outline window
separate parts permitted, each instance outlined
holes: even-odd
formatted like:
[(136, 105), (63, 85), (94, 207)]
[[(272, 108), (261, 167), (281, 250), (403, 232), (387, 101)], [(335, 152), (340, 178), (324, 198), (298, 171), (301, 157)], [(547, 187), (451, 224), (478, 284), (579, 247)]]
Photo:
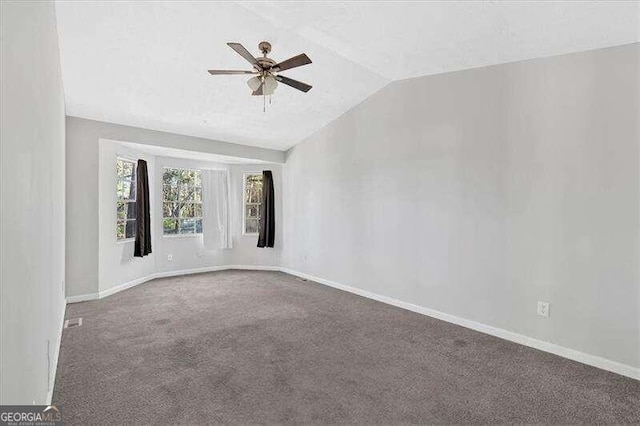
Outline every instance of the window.
[(164, 235), (202, 234), (202, 198), (201, 175), (200, 171), (196, 170), (192, 170), (169, 168), (165, 168), (163, 172), (163, 231)]
[(136, 237), (135, 236), (136, 206), (136, 165), (133, 161), (124, 159), (118, 158), (116, 163), (117, 179), (116, 187), (117, 197), (117, 221), (116, 232), (117, 240), (120, 241)]
[(262, 174), (244, 174), (244, 199), (243, 232), (245, 234), (257, 234), (259, 231), (259, 225), (261, 212), (262, 196)]

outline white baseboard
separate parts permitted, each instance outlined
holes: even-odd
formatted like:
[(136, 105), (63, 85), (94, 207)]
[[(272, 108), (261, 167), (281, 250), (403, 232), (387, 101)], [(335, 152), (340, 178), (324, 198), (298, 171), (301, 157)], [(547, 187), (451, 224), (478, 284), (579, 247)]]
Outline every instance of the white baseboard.
[(67, 304), (71, 303), (75, 303), (93, 300), (99, 299), (99, 294), (97, 293), (91, 293), (89, 294), (78, 295), (72, 296), (67, 296), (66, 298), (66, 302)]
[(263, 265), (222, 265), (220, 266), (215, 266), (191, 269), (183, 270), (159, 272), (124, 283), (96, 293), (91, 293), (82, 295), (70, 296), (66, 298), (66, 303), (75, 303), (100, 299), (130, 288), (154, 279), (194, 274), (210, 272), (226, 270), (251, 270), (274, 271), (280, 271), (281, 267), (277, 266)]
[(280, 271), (309, 280), (414, 312), (451, 323), (550, 353), (566, 358), (635, 379), (640, 381), (640, 369), (611, 360), (572, 349), (503, 329), (428, 308), (395, 299), (357, 288), (279, 266), (243, 265), (224, 265), (202, 268), (185, 270), (161, 272), (134, 280), (97, 293), (67, 297), (67, 303), (72, 303), (103, 298), (118, 292), (157, 278), (161, 278), (224, 270), (251, 270)]
[(52, 360), (52, 370), (50, 374), (53, 376), (49, 378), (50, 387), (48, 390), (46, 400), (46, 405), (51, 405), (52, 398), (55, 385), (55, 381), (57, 373), (57, 368), (62, 336), (64, 326), (66, 310), (66, 301), (63, 299), (60, 327), (58, 331), (54, 345), (54, 352)]
[(517, 333), (431, 309), (395, 299), (350, 286), (313, 276), (286, 268), (281, 268), (280, 271), (296, 276), (381, 302), (471, 329), (553, 354), (628, 377), (640, 380), (640, 369), (614, 361), (530, 337)]
[(268, 271), (280, 271), (283, 269), (279, 266), (256, 265), (233, 265), (228, 267), (228, 269), (241, 270), (247, 270)]

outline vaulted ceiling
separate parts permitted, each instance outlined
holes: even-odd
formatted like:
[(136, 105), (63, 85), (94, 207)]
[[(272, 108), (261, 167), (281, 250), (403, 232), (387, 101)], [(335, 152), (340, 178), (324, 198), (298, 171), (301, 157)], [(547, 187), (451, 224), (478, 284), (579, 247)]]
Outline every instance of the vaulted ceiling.
[[(66, 103), (68, 115), (243, 144), (283, 150), (292, 146), (394, 80), (624, 44), (640, 41), (640, 2), (604, 2), (507, 2), (479, 1), (457, 2), (236, 2), (102, 2), (56, 1), (56, 5)], [(314, 63), (282, 73), (315, 86), (306, 94), (280, 84), (265, 114), (261, 97), (252, 97), (246, 82), (248, 76), (209, 76), (206, 69), (249, 69), (248, 64), (225, 44), (231, 41), (240, 42), (258, 57), (257, 44), (265, 39), (274, 45), (270, 57), (280, 61), (305, 51)]]

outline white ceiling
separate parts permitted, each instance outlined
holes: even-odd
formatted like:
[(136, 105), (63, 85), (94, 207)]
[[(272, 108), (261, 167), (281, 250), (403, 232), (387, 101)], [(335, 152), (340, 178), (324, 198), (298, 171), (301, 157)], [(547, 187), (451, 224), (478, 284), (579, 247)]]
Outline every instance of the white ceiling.
[[(67, 115), (281, 150), (293, 146), (393, 80), (630, 43), (640, 41), (640, 1), (563, 2), (488, 1), (396, 2), (143, 2), (56, 1)], [(262, 110), (262, 97), (252, 97), (244, 76), (209, 76), (207, 69), (250, 69), (247, 63), (225, 44), (230, 41), (240, 42), (258, 57), (257, 43), (265, 39), (274, 45), (270, 57), (280, 61), (305, 51), (314, 63), (282, 73), (315, 86), (307, 95), (281, 84), (265, 114)]]

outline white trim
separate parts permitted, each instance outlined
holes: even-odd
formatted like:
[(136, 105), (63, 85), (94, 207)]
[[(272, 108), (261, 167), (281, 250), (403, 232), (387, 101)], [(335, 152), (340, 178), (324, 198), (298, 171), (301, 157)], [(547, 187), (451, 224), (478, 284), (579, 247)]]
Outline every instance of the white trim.
[(96, 293), (91, 293), (82, 295), (68, 296), (65, 303), (75, 303), (93, 300), (101, 299), (111, 295), (149, 281), (154, 279), (194, 274), (227, 270), (251, 270), (274, 271), (280, 271), (281, 267), (277, 266), (263, 265), (222, 265), (218, 266), (206, 267), (193, 269), (159, 272), (124, 283)]
[[(174, 238), (195, 237), (202, 237), (203, 233), (201, 232), (199, 233), (192, 233), (172, 234), (163, 234), (162, 238), (170, 238), (168, 239)], [(203, 219), (200, 217), (196, 218), (192, 218), (195, 219)], [(174, 218), (170, 218), (168, 219), (172, 219)], [(135, 237), (134, 240), (135, 242)]]
[(91, 293), (87, 294), (77, 295), (71, 296), (67, 296), (66, 299), (66, 304), (82, 302), (99, 299), (99, 294), (97, 293)]
[(638, 380), (640, 380), (640, 369), (611, 360), (582, 352), (555, 344), (530, 337), (517, 333), (438, 311), (360, 289), (303, 273), (286, 268), (280, 268), (283, 272), (371, 299), (451, 323), (530, 347), (615, 373)]
[(246, 270), (267, 271), (282, 271), (282, 267), (278, 266), (260, 265), (232, 265), (227, 269), (240, 270)]
[(131, 237), (129, 238), (117, 240), (116, 244), (122, 244), (135, 242), (135, 237)]
[(52, 377), (49, 378), (50, 387), (47, 392), (46, 401), (46, 405), (51, 405), (52, 398), (55, 387), (55, 381), (57, 373), (57, 368), (62, 337), (64, 327), (66, 310), (66, 301), (64, 298), (63, 301), (62, 312), (59, 331), (57, 335), (57, 340), (55, 344), (55, 351), (53, 355), (52, 364), (51, 364), (53, 368), (51, 370)]
[(67, 303), (74, 303), (83, 301), (99, 299), (148, 281), (159, 278), (226, 270), (250, 270), (279, 271), (371, 299), (454, 324), (530, 347), (588, 365), (635, 379), (640, 381), (640, 368), (634, 367), (611, 360), (579, 351), (503, 329), (428, 308), (402, 301), (350, 286), (282, 267), (265, 265), (222, 265), (195, 269), (161, 272), (157, 273), (125, 283), (97, 293), (67, 297)]

